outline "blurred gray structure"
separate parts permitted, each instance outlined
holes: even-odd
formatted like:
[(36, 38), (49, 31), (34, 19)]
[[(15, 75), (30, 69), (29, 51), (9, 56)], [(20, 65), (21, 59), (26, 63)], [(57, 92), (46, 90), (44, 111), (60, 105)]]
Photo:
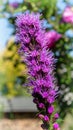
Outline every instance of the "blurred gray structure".
[(0, 100), (0, 113), (1, 111), (4, 112), (37, 112), (37, 110), (36, 106), (33, 102), (32, 99), (33, 101), (32, 97), (15, 97), (10, 99), (5, 97), (2, 97), (1, 95)]

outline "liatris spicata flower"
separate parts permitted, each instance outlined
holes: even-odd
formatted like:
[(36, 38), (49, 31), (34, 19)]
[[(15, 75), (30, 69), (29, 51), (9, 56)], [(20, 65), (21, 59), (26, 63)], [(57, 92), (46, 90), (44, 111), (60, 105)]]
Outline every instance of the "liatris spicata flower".
[[(31, 91), (33, 98), (33, 102), (36, 103), (38, 109), (40, 114), (38, 114), (38, 117), (43, 120), (42, 128), (46, 130), (50, 130), (50, 128), (53, 130), (55, 130), (56, 126), (55, 128), (54, 123), (56, 122), (56, 118), (53, 118), (57, 116), (59, 115), (54, 115), (55, 113), (55, 109), (53, 104), (55, 101), (57, 94), (56, 80), (54, 76), (54, 70), (55, 66), (54, 65), (56, 61), (54, 58), (52, 51), (49, 50), (50, 47), (53, 42), (53, 39), (55, 41), (60, 38), (58, 36), (58, 38), (56, 37), (54, 38), (52, 39), (52, 35), (50, 37), (50, 33), (52, 34), (52, 32), (48, 31), (50, 32), (46, 32), (46, 30), (42, 28), (42, 26), (43, 20), (40, 20), (40, 16), (41, 15), (32, 13), (28, 14), (26, 13), (18, 16), (16, 21), (17, 31), (17, 35), (16, 33), (17, 40), (20, 44), (20, 50), (19, 50), (22, 54), (24, 58), (24, 63), (25, 61), (28, 68), (28, 70), (29, 78), (28, 78), (30, 86), (33, 86), (31, 87), (32, 93)], [(57, 32), (56, 35), (60, 36)], [(59, 124), (57, 127), (58, 128)], [(50, 43), (50, 46), (49, 45)]]
[(66, 7), (63, 13), (63, 20), (64, 22), (73, 24), (73, 7)]

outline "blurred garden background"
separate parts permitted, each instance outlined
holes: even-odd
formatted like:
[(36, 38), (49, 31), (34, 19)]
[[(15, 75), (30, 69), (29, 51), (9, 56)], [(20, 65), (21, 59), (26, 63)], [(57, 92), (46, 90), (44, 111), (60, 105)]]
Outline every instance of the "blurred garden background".
[[(27, 68), (22, 61), (19, 54), (18, 53), (18, 46), (16, 46), (15, 35), (16, 31), (15, 24), (16, 17), (17, 15), (25, 12), (25, 11), (30, 12), (38, 12), (42, 14), (42, 18), (44, 18), (44, 23), (43, 25), (46, 30), (54, 30), (62, 35), (61, 39), (57, 41), (52, 49), (54, 53), (57, 60), (56, 67), (56, 75), (60, 93), (58, 98), (56, 102), (56, 106), (61, 118), (59, 121), (63, 130), (73, 130), (73, 79), (73, 23), (63, 21), (63, 13), (66, 7), (70, 7), (73, 12), (73, 1), (71, 0), (40, 0), (42, 1), (36, 0), (0, 0), (0, 99), (0, 116), (1, 120), (0, 127), (1, 130), (11, 130), (9, 122), (12, 123), (10, 119), (13, 119), (13, 124), (15, 120), (17, 124), (17, 121), (14, 119), (17, 118), (19, 122), (19, 119), (19, 118), (23, 118), (20, 121), (22, 122), (21, 124), (19, 123), (20, 127), (24, 130), (32, 130), (37, 129), (41, 130), (40, 126), (37, 120), (39, 120), (34, 116), (34, 112), (36, 112), (35, 107), (36, 106), (30, 104), (29, 107), (29, 111), (28, 110), (23, 110), (23, 112), (21, 107), (21, 111), (15, 111), (15, 113), (12, 111), (8, 112), (3, 112), (4, 108), (3, 107), (3, 101), (7, 99), (9, 102), (15, 98), (24, 98), (27, 100), (27, 98), (31, 99), (31, 97), (29, 91), (31, 90), (27, 90), (24, 86), (24, 82), (26, 84), (28, 75), (27, 74)], [(5, 128), (2, 127), (3, 123), (3, 120), (7, 122), (5, 124)], [(13, 130), (20, 130), (17, 126), (17, 129), (15, 124), (14, 128)], [(31, 101), (27, 101), (26, 101), (25, 105)], [(32, 124), (33, 128), (29, 129)], [(23, 100), (18, 100), (21, 101), (24, 105)], [(31, 112), (31, 108), (32, 110), (32, 114), (27, 112)], [(4, 100), (1, 100), (3, 96)], [(18, 113), (23, 113), (19, 115)], [(26, 121), (29, 123), (23, 123), (26, 122)], [(28, 129), (27, 125), (28, 126), (30, 127)], [(21, 104), (19, 101), (19, 105)], [(33, 114), (33, 118), (32, 120), (32, 116)], [(11, 107), (13, 107), (12, 104)], [(26, 111), (27, 114), (25, 114)], [(30, 122), (32, 121), (33, 123)]]

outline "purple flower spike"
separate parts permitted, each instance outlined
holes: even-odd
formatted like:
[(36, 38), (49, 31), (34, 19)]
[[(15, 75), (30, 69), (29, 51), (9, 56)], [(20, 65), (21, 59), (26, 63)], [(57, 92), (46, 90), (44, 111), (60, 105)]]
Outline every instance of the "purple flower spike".
[(16, 24), (17, 28), (16, 27), (17, 35), (16, 33), (17, 40), (20, 44), (19, 52), (22, 52), (22, 55), (25, 62), (28, 68), (28, 76), (29, 74), (28, 83), (28, 87), (30, 84), (31, 88), (31, 92), (34, 99), (33, 100), (33, 101), (36, 105), (39, 111), (39, 117), (42, 119), (43, 123), (42, 128), (46, 130), (47, 130), (50, 125), (50, 121), (52, 114), (53, 113), (55, 108), (54, 109), (53, 103), (55, 102), (55, 98), (57, 94), (56, 89), (57, 88), (56, 84), (56, 80), (54, 76), (54, 71), (55, 65), (54, 65), (56, 61), (54, 58), (54, 56), (51, 50), (48, 50), (53, 47), (54, 43), (55, 42), (61, 37), (58, 33), (54, 31), (46, 32), (46, 30), (42, 28), (42, 20), (40, 20), (40, 16), (41, 15), (32, 13), (30, 14), (26, 14), (26, 13), (18, 16), (16, 20)]

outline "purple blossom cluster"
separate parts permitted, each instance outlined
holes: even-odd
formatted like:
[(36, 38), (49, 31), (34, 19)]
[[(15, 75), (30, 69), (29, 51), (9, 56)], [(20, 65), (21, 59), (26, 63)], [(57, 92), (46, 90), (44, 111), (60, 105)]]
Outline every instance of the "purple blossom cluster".
[(18, 16), (16, 21), (17, 31), (16, 37), (18, 42), (20, 43), (20, 48), (19, 50), (22, 54), (25, 60), (23, 61), (27, 63), (26, 64), (28, 68), (29, 79), (29, 83), (32, 89), (33, 102), (36, 103), (37, 107), (39, 111), (39, 115), (38, 113), (39, 118), (41, 118), (43, 122), (42, 127), (43, 129), (48, 130), (48, 127), (49, 129), (51, 123), (49, 122), (52, 122), (52, 129), (55, 130), (60, 130), (60, 128), (58, 124), (56, 123), (56, 119), (60, 118), (59, 117), (58, 113), (55, 113), (55, 109), (53, 103), (54, 103), (58, 93), (57, 92), (56, 80), (54, 76), (54, 71), (55, 65), (54, 65), (56, 61), (50, 48), (52, 48), (54, 44), (61, 36), (60, 34), (59, 34), (55, 31), (47, 31), (46, 33), (46, 30), (42, 28), (43, 20), (40, 20), (40, 16), (39, 14), (29, 13), (31, 14), (26, 13)]
[(63, 14), (63, 20), (64, 22), (73, 24), (73, 7), (67, 6), (64, 11)]

